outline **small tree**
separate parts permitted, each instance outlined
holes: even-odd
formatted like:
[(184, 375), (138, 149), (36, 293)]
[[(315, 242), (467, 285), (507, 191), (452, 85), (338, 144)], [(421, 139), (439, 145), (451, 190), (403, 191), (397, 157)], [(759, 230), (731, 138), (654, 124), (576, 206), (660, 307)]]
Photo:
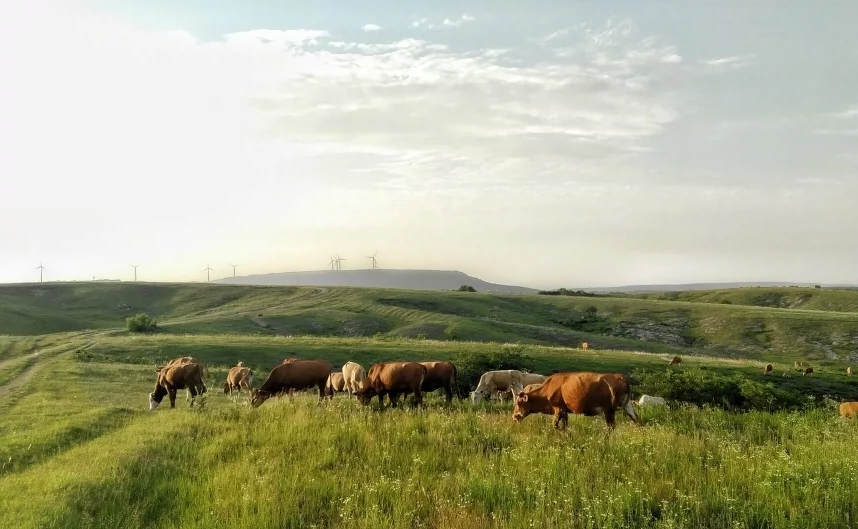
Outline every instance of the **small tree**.
[(467, 285), (463, 285), (459, 287), (458, 291), (465, 292), (476, 292), (476, 290), (474, 287)]
[(126, 329), (130, 332), (134, 332), (138, 333), (145, 332), (154, 332), (157, 328), (157, 323), (145, 313), (139, 313), (134, 316), (126, 318)]

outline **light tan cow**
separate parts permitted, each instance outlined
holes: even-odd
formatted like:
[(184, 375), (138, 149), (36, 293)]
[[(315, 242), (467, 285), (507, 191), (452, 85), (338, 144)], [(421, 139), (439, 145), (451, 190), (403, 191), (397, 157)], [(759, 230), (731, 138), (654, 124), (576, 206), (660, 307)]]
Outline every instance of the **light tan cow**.
[(345, 388), (350, 398), (358, 391), (362, 389), (366, 384), (367, 376), (365, 369), (359, 364), (355, 362), (350, 361), (345, 363), (342, 369), (342, 372), (345, 383)]
[(847, 376), (852, 376), (853, 372), (853, 370), (851, 366), (846, 368), (846, 372)]
[(844, 402), (840, 404), (839, 409), (839, 413), (841, 417), (848, 418), (854, 417), (858, 416), (858, 402), (853, 401), (851, 402)]
[(581, 345), (581, 349), (584, 350), (588, 350), (589, 348), (589, 346), (587, 342), (583, 342)]
[(523, 373), (522, 379), (522, 383), (524, 386), (534, 384), (540, 384), (544, 382), (547, 378), (547, 376), (535, 373)]
[(232, 367), (228, 373), (225, 383), (223, 385), (223, 390), (225, 394), (232, 394), (233, 389), (237, 390), (240, 396), (242, 388), (250, 391), (252, 390), (253, 378), (252, 370), (244, 365), (243, 362), (239, 362), (236, 366)]
[(329, 376), (325, 386), (326, 392), (326, 396), (332, 399), (335, 393), (345, 391), (345, 380), (342, 372), (332, 372)]
[(523, 389), (524, 385), (523, 380), (523, 372), (516, 370), (498, 370), (486, 372), (482, 375), (476, 388), (471, 395), (473, 404), (475, 404), (483, 398), (488, 398), (497, 392), (509, 392), (514, 396)]

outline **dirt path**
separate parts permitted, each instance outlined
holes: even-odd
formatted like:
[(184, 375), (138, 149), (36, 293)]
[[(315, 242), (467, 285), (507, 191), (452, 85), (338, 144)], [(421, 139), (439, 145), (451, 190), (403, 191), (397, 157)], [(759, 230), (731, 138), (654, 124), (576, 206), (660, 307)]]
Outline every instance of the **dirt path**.
[(95, 344), (94, 340), (81, 347), (73, 347), (70, 349), (59, 353), (42, 356), (44, 351), (40, 350), (17, 358), (0, 362), (0, 370), (13, 363), (18, 362), (24, 362), (35, 359), (33, 363), (16, 376), (8, 381), (0, 387), (0, 400), (19, 388), (27, 384), (32, 378), (48, 361), (40, 361), (42, 358), (55, 359), (70, 355), (74, 351), (79, 349), (83, 350), (88, 348)]
[(11, 365), (34, 358), (40, 355), (43, 352), (40, 350), (29, 354), (12, 358), (6, 360), (0, 361), (0, 371)]

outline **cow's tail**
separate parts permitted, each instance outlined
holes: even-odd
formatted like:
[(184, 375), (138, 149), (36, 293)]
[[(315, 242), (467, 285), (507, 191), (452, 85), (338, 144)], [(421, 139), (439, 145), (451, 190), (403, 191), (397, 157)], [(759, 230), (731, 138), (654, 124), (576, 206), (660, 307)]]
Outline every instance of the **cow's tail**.
[(460, 400), (462, 400), (462, 396), (459, 390), (458, 379), (458, 370), (455, 364), (451, 363), (453, 370), (453, 374), (451, 382), (452, 389)]

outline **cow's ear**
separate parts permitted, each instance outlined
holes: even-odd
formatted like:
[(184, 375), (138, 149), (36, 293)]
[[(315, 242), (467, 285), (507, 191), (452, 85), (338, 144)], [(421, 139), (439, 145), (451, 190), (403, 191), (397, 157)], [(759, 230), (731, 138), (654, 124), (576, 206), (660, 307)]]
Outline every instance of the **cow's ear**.
[(528, 396), (522, 391), (518, 393), (518, 398), (519, 398), (521, 402), (527, 402), (528, 400)]

